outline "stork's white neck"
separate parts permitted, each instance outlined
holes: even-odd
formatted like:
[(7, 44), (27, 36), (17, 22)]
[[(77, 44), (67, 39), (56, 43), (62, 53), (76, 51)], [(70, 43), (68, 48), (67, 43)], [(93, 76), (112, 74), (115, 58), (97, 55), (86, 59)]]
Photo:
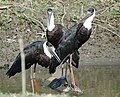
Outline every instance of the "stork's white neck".
[(83, 26), (89, 30), (92, 28), (92, 21), (95, 16), (95, 12), (94, 11), (93, 15), (92, 15), (88, 18), (86, 19), (83, 25), (85, 25)]
[(49, 18), (47, 21), (47, 27), (48, 31), (52, 31), (53, 30), (55, 26), (54, 21), (54, 17), (53, 12), (49, 21)]
[(48, 41), (44, 42), (43, 47), (44, 53), (50, 58), (52, 58), (52, 55), (49, 51), (46, 44), (47, 42)]

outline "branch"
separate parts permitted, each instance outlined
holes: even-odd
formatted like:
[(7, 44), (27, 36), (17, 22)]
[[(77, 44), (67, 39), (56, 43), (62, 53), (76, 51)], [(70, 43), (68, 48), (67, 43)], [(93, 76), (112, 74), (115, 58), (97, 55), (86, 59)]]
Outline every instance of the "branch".
[(107, 22), (106, 21), (95, 18), (96, 21), (100, 22), (105, 23), (110, 27), (113, 29), (116, 29), (117, 31), (116, 27), (112, 26), (111, 23)]
[(64, 21), (63, 23), (64, 19), (64, 18), (66, 14), (65, 5), (63, 5), (64, 9), (64, 13), (61, 19), (62, 24), (64, 27)]
[(110, 32), (114, 34), (120, 38), (120, 35), (113, 31), (109, 29), (108, 28), (98, 24), (94, 23), (93, 24), (98, 26), (104, 29), (105, 29)]
[(63, 8), (63, 12), (64, 10), (63, 15), (61, 19), (62, 24), (64, 27), (64, 21), (63, 23), (64, 19), (64, 16), (65, 18), (66, 12), (65, 5), (63, 1), (59, 1), (59, 3), (61, 3), (64, 9)]
[(90, 37), (93, 38), (96, 32), (97, 26), (96, 24), (95, 26)]
[(36, 34), (41, 36), (42, 39), (46, 37), (46, 33), (36, 33)]
[(11, 5), (2, 5), (4, 6), (0, 6), (0, 10), (8, 9), (9, 8), (13, 6)]
[(42, 29), (43, 32), (46, 32), (46, 28), (43, 24), (43, 23), (36, 19), (29, 16), (29, 18), (26, 14), (22, 14), (28, 19), (26, 20), (30, 20), (36, 24), (39, 24), (41, 29)]
[(81, 10), (80, 11), (80, 17), (81, 19), (84, 15), (83, 10), (84, 9), (83, 6), (83, 1), (80, 1)]

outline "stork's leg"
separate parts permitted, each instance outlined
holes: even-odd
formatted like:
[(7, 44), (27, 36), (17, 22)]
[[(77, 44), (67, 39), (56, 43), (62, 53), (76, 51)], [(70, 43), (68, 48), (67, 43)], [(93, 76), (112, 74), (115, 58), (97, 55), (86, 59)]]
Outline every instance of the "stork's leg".
[(65, 77), (67, 80), (67, 63), (64, 65), (66, 65), (65, 70)]
[(62, 75), (63, 77), (64, 68), (64, 64), (62, 64)]
[(63, 85), (66, 86), (69, 84), (68, 81), (67, 76), (68, 78), (67, 70), (68, 72), (68, 62), (66, 62), (65, 65), (65, 78), (67, 82)]
[(73, 72), (72, 63), (72, 55), (70, 55), (70, 75), (72, 84), (75, 86), (75, 81)]
[(81, 93), (83, 93), (79, 87), (77, 86), (76, 85), (74, 76), (73, 72), (72, 59), (72, 55), (70, 55), (70, 73), (71, 81), (72, 85), (71, 83), (71, 88), (75, 91)]
[[(71, 82), (72, 84), (68, 84), (67, 88), (66, 88), (62, 91), (67, 92), (74, 88), (73, 87), (75, 86), (75, 80), (74, 80), (73, 69), (72, 68), (71, 62), (72, 60), (70, 59), (71, 57), (69, 58), (69, 62), (67, 62), (67, 64), (66, 64), (66, 73), (65, 73), (67, 77), (67, 74), (66, 74), (67, 73), (67, 65), (69, 66), (69, 70), (70, 70), (70, 79), (71, 79)], [(71, 55), (70, 55), (71, 56)], [(68, 64), (69, 64), (69, 65)]]
[(34, 66), (33, 78), (33, 82), (36, 90), (36, 94), (38, 94), (38, 87), (37, 82), (35, 76), (36, 64)]
[(31, 81), (32, 91), (34, 94), (34, 88), (33, 75), (33, 64), (30, 69), (30, 75)]

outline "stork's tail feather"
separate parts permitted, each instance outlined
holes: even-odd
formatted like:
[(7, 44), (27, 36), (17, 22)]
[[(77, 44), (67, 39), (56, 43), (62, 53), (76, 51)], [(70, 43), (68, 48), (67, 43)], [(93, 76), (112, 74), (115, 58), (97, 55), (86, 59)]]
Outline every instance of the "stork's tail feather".
[[(16, 73), (21, 71), (21, 68), (18, 64), (16, 67), (16, 61), (15, 61), (7, 72), (6, 75), (9, 76), (9, 79), (12, 75), (13, 77)], [(17, 71), (16, 72), (16, 70), (17, 70)]]
[(9, 78), (12, 76), (16, 75), (15, 74), (13, 71), (13, 70), (14, 69), (12, 65), (11, 68), (7, 71), (6, 75), (10, 77)]
[(10, 77), (9, 78), (14, 75), (11, 71), (12, 71), (11, 68), (7, 71), (6, 75)]

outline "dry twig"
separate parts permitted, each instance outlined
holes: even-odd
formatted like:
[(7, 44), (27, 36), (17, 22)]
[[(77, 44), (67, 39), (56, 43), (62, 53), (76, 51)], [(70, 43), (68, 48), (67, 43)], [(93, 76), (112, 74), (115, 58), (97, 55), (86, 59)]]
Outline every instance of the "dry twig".
[(61, 19), (62, 24), (64, 27), (64, 21), (63, 23), (64, 19), (64, 18), (66, 14), (65, 5), (63, 5), (64, 7), (64, 13)]
[(28, 20), (29, 20), (35, 23), (40, 25), (40, 29), (41, 28), (43, 32), (46, 32), (46, 28), (43, 24), (43, 23), (36, 19), (26, 15), (27, 14), (23, 14), (27, 19)]
[(120, 38), (120, 35), (113, 31), (109, 29), (108, 28), (98, 24), (94, 23), (93, 24), (98, 26), (104, 29), (105, 29), (110, 32), (114, 34)]
[(36, 33), (36, 34), (41, 36), (42, 39), (46, 37), (46, 33)]
[(92, 35), (89, 37), (93, 38), (96, 32), (97, 26), (96, 24), (92, 32)]
[(63, 23), (66, 13), (66, 11), (64, 2), (60, 1), (58, 2), (61, 3), (64, 9), (63, 10), (63, 15), (61, 19), (61, 22), (64, 27), (64, 21)]
[(80, 1), (81, 10), (80, 11), (80, 17), (82, 18), (84, 16), (83, 9), (84, 9), (83, 6), (83, 1)]
[(101, 22), (108, 25), (109, 27), (115, 30), (119, 30), (110, 23), (100, 19), (95, 18), (96, 21)]
[(0, 10), (8, 9), (9, 8), (13, 6), (11, 5), (2, 5), (4, 6), (0, 6)]

